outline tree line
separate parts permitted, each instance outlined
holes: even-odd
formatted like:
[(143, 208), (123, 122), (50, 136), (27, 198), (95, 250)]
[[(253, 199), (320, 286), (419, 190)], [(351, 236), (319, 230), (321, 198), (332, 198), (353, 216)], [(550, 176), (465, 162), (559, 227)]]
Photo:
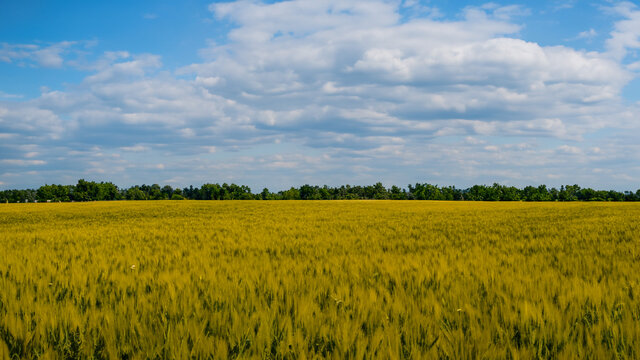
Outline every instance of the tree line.
[(249, 186), (232, 184), (205, 184), (200, 187), (173, 188), (169, 185), (138, 185), (122, 189), (110, 182), (97, 182), (80, 179), (76, 185), (43, 185), (37, 189), (11, 190), (0, 191), (0, 203), (31, 202), (51, 202), (127, 200), (313, 200), (385, 199), (400, 200), (513, 201), (640, 201), (640, 189), (635, 192), (627, 191), (622, 192), (611, 190), (596, 190), (575, 185), (565, 185), (558, 188), (549, 188), (545, 185), (518, 188), (513, 186), (506, 186), (495, 183), (491, 185), (477, 185), (464, 189), (460, 189), (453, 186), (439, 186), (426, 183), (422, 184), (408, 185), (406, 189), (394, 185), (387, 189), (379, 182), (373, 185), (363, 186), (342, 185), (338, 187), (303, 185), (297, 188), (292, 186), (289, 190), (272, 192), (265, 188), (260, 193), (253, 193)]

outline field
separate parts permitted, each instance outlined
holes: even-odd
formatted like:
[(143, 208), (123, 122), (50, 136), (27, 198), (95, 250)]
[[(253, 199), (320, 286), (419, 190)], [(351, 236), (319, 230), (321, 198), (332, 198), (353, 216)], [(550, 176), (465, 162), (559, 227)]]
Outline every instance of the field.
[(150, 201), (0, 205), (0, 358), (76, 358), (175, 359), (198, 358), (336, 359), (507, 358), (640, 358), (640, 203), (495, 203), (395, 201), (223, 201)]

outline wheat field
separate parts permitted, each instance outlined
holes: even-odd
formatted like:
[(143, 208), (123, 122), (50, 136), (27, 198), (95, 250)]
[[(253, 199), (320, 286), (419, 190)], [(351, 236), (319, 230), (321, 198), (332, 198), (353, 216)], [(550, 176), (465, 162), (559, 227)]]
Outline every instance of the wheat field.
[(500, 203), (393, 201), (185, 201), (131, 202), (109, 202), (0, 205), (0, 358), (163, 359), (314, 359), (423, 359), (640, 358), (640, 203)]

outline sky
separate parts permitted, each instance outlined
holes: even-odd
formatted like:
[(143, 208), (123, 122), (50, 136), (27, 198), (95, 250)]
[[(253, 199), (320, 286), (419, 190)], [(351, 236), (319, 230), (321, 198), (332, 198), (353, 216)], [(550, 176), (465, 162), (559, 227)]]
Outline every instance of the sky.
[(249, 185), (256, 192), (265, 187), (277, 191), (304, 184), (329, 185), (382, 183), (388, 186), (426, 183), (462, 187), (496, 183), (519, 186), (578, 184), (599, 189), (634, 190), (640, 188), (640, 7), (638, 2), (598, 0), (560, 0), (515, 2), (395, 0), (185, 1), (149, 0), (69, 1), (0, 1), (0, 189), (33, 188), (45, 184), (74, 184), (80, 179), (112, 182), (121, 187), (155, 183), (177, 187), (225, 182)]

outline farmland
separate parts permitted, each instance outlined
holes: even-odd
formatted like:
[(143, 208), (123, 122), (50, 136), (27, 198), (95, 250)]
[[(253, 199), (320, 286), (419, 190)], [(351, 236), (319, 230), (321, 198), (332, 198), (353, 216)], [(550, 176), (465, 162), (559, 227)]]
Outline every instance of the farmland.
[(0, 357), (37, 358), (268, 358), (272, 359), (347, 358), (452, 358), (639, 358), (640, 350), (640, 203), (513, 203), (365, 201), (144, 201), (57, 204), (0, 204)]

